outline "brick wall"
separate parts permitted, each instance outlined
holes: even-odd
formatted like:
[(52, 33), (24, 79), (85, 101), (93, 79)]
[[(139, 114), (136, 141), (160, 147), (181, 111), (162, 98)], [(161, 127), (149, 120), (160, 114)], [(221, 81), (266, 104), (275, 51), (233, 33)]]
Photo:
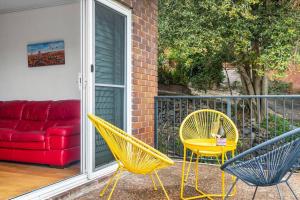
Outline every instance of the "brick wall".
[(157, 28), (157, 17), (158, 13), (157, 6), (157, 0), (118, 0), (122, 3), (132, 9), (132, 68), (132, 95), (133, 99), (132, 106), (132, 131), (135, 136), (149, 144), (154, 144), (154, 98), (157, 94), (157, 37), (158, 33)]

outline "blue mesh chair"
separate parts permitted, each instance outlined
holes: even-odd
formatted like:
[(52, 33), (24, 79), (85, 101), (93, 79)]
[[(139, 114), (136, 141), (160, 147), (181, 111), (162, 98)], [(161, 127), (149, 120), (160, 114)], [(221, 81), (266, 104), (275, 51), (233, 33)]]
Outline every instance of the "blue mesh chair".
[(256, 146), (248, 150), (229, 160), (222, 165), (221, 169), (228, 173), (237, 177), (234, 183), (229, 190), (225, 198), (227, 198), (239, 179), (251, 186), (255, 186), (254, 194), (252, 199), (254, 199), (257, 191), (257, 187), (276, 186), (278, 192), (281, 200), (283, 198), (278, 186), (281, 183), (285, 183), (288, 187), (296, 199), (298, 199), (295, 193), (288, 182), (289, 179), (292, 175), (295, 169), (299, 168), (300, 148), (300, 128), (297, 128)]

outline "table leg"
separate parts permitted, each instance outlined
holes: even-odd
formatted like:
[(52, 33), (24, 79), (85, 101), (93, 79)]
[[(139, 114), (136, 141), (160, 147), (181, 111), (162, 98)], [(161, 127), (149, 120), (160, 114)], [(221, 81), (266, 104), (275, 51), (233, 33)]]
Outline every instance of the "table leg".
[[(235, 195), (237, 191), (236, 186), (236, 184), (233, 189), (232, 195)], [(236, 177), (234, 176), (232, 176), (232, 181), (235, 182), (236, 181)], [(233, 149), (232, 152), (232, 159), (235, 155), (235, 153)]]
[(186, 156), (186, 148), (184, 145), (184, 156), (182, 166), (182, 174), (181, 187), (181, 191), (180, 195), (181, 199), (184, 199), (183, 195), (184, 193), (184, 181), (185, 177), (184, 179), (185, 171)]
[[(225, 197), (225, 173), (226, 172), (222, 171), (222, 199), (226, 198)], [(224, 163), (224, 159), (225, 155), (224, 154), (226, 153), (222, 152), (222, 166)]]

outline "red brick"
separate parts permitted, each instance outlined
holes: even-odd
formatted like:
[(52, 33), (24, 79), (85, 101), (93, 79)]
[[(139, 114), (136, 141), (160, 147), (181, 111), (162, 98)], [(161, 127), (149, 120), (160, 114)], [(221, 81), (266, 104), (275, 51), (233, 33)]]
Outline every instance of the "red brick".
[(137, 138), (141, 139), (151, 145), (153, 145), (154, 137), (154, 98), (157, 94), (157, 37), (158, 30), (157, 25), (157, 19), (158, 13), (157, 0), (118, 0), (123, 4), (131, 8), (132, 10), (132, 66), (132, 105), (132, 132)]

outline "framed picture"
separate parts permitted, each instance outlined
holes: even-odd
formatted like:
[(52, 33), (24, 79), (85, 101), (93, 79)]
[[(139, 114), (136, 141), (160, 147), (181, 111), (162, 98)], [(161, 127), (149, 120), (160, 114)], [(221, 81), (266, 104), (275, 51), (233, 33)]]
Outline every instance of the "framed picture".
[(27, 46), (28, 66), (29, 67), (36, 67), (54, 65), (61, 65), (65, 64), (65, 47), (63, 39), (58, 41), (52, 41), (39, 43), (29, 44)]

